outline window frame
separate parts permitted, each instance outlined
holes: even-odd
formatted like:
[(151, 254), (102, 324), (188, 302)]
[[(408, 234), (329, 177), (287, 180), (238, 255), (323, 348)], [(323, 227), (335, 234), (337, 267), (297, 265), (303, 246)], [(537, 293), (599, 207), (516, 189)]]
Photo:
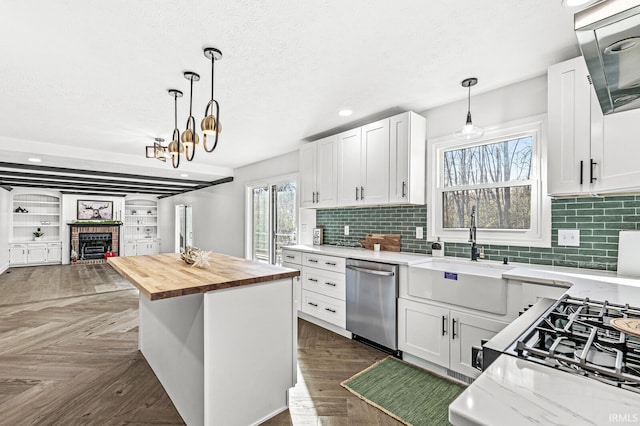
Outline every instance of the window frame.
[[(519, 246), (551, 247), (551, 203), (547, 193), (547, 159), (546, 114), (535, 116), (505, 123), (486, 129), (484, 136), (480, 139), (472, 142), (456, 140), (450, 135), (427, 141), (428, 163), (430, 172), (427, 179), (427, 207), (428, 215), (427, 238), (433, 241), (438, 238), (447, 242), (468, 243), (469, 230), (465, 228), (443, 228), (443, 193), (456, 190), (521, 186), (531, 184), (531, 229), (514, 230), (477, 228), (477, 244), (489, 244)], [(531, 179), (526, 181), (512, 181), (512, 184), (499, 183), (444, 187), (444, 152), (520, 138), (532, 136), (532, 172)]]

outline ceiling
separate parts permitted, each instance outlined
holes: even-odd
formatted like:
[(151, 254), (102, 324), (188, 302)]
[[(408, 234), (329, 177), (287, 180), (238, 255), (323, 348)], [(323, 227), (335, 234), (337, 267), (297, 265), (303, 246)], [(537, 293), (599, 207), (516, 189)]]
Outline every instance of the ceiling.
[[(473, 95), (544, 74), (549, 65), (579, 54), (573, 30), (573, 10), (561, 7), (560, 0), (373, 1), (369, 0), (283, 1), (256, 2), (248, 0), (194, 1), (120, 0), (110, 1), (62, 0), (51, 2), (25, 0), (18, 2), (4, 2), (0, 16), (0, 58), (0, 162), (26, 163), (28, 157), (39, 156), (43, 165), (177, 178), (186, 172), (190, 178), (210, 182), (233, 174), (234, 168), (297, 149), (304, 140), (388, 111), (421, 111), (467, 97), (459, 82), (470, 75), (480, 78)], [(179, 128), (184, 129), (188, 112), (189, 83), (181, 74), (187, 70), (199, 72), (202, 79), (195, 84), (193, 106), (198, 129), (210, 94), (210, 64), (201, 51), (206, 45), (222, 49), (223, 59), (216, 63), (216, 97), (220, 103), (223, 129), (217, 150), (207, 155), (200, 147), (193, 162), (183, 161), (176, 171), (167, 163), (144, 158), (145, 147), (157, 136), (170, 141), (173, 124), (173, 98), (166, 93), (170, 87), (186, 93), (179, 101)], [(339, 117), (336, 111), (347, 106), (355, 112), (350, 118)]]

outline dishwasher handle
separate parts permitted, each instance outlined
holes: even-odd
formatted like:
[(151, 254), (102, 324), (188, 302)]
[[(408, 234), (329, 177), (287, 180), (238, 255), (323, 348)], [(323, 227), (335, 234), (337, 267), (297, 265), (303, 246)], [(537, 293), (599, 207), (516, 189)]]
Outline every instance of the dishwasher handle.
[(396, 274), (392, 271), (383, 271), (365, 268), (351, 265), (347, 265), (346, 268), (360, 272), (376, 275), (385, 276), (393, 276)]

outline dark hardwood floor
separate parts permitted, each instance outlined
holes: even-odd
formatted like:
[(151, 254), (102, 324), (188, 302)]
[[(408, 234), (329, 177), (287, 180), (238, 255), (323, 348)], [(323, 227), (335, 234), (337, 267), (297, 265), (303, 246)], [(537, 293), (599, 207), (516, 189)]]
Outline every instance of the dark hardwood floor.
[[(184, 424), (162, 387), (137, 348), (138, 323), (137, 308), (138, 291), (106, 265), (71, 265), (12, 268), (0, 276), (0, 425), (179, 425)], [(385, 356), (382, 352), (344, 338), (300, 319), (299, 324), (299, 361), (298, 384), (290, 393), (290, 409), (267, 421), (266, 425), (400, 425), (396, 421), (362, 401), (341, 387), (339, 383)]]

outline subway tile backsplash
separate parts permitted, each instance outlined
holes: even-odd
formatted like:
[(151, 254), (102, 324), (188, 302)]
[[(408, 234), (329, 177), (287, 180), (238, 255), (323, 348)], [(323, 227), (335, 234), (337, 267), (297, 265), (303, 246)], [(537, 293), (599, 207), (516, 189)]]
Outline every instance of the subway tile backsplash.
[[(505, 257), (514, 262), (616, 271), (617, 267), (618, 234), (620, 230), (640, 230), (640, 195), (601, 197), (556, 199), (552, 201), (552, 247), (547, 248), (482, 244), (480, 232), (478, 238), (478, 246), (484, 248), (486, 259), (500, 261)], [(316, 224), (324, 229), (324, 243), (354, 245), (368, 233), (401, 234), (401, 252), (431, 253), (431, 241), (415, 238), (415, 230), (418, 225), (424, 227), (426, 236), (427, 213), (426, 205), (419, 206), (400, 206), (318, 210), (316, 214)], [(558, 229), (580, 229), (580, 247), (557, 246)], [(470, 245), (466, 243), (445, 243), (445, 256), (470, 257)], [(344, 225), (349, 225), (350, 236), (344, 236)]]

